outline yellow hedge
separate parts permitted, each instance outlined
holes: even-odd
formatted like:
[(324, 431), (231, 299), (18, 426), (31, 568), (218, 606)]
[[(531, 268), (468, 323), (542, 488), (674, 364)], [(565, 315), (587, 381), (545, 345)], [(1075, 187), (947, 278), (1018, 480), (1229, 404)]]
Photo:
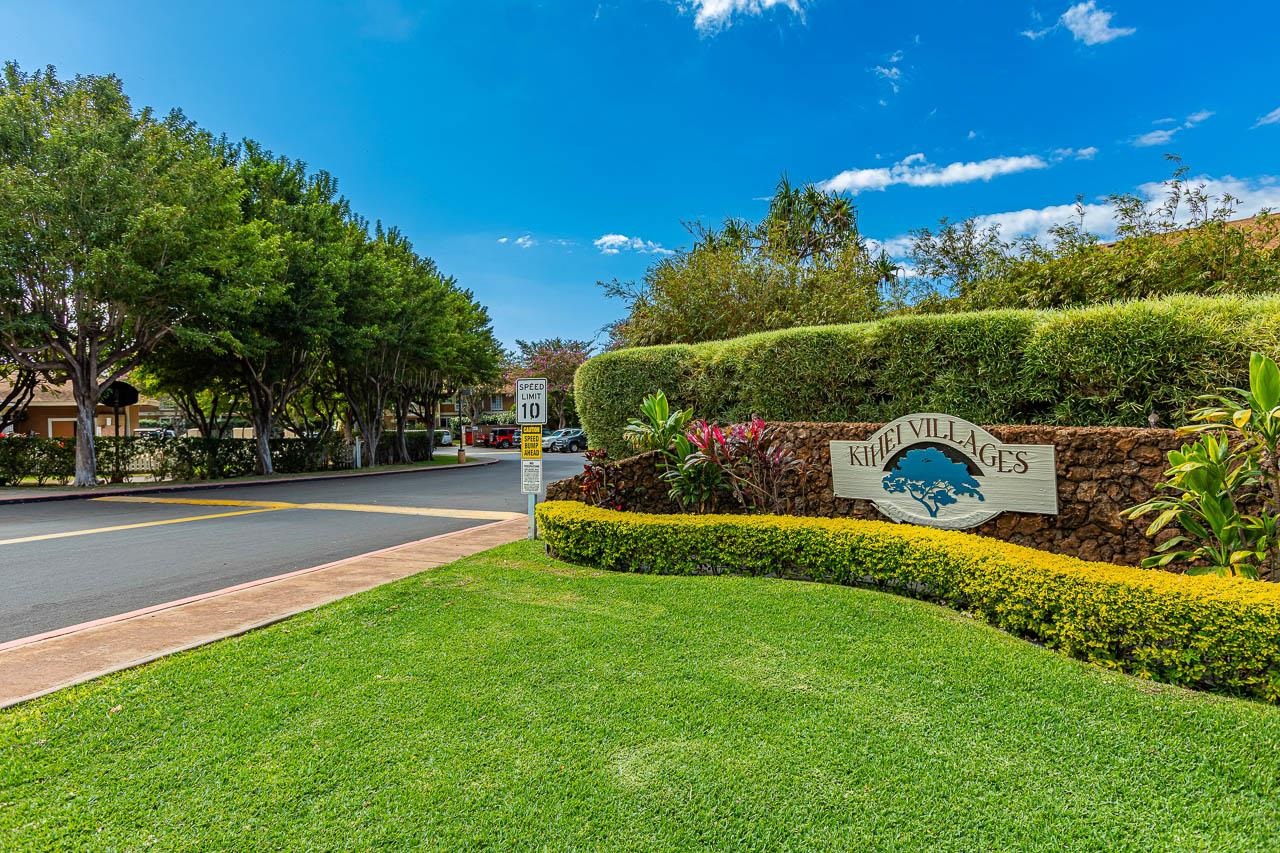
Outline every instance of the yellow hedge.
[(1214, 576), (1191, 576), (1085, 561), (970, 534), (876, 521), (765, 516), (646, 515), (593, 508), (574, 502), (547, 502), (537, 509), (543, 537), (554, 555), (568, 561), (611, 570), (676, 574), (736, 573), (884, 587), (908, 595), (947, 603), (1012, 633), (1032, 639), (1077, 658), (1170, 683), (1280, 701), (1280, 585)]

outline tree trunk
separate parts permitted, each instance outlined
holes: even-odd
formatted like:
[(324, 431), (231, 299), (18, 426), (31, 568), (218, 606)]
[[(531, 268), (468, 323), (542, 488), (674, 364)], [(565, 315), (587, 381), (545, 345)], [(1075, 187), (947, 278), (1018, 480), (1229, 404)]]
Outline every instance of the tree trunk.
[(73, 381), (73, 394), (77, 408), (75, 447), (75, 472), (74, 485), (79, 487), (96, 485), (95, 431), (95, 419), (98, 396), (98, 388), (95, 378), (85, 382)]
[(257, 406), (253, 406), (252, 418), (254, 426), (258, 472), (265, 475), (274, 474), (274, 468), (270, 445), (270, 439), (273, 423), (269, 412), (260, 411)]
[(274, 469), (269, 444), (273, 421), (274, 403), (270, 391), (248, 376), (247, 388), (251, 420), (254, 427), (258, 473), (265, 475), (274, 474)]
[(378, 453), (382, 431), (381, 418), (374, 418), (371, 422), (357, 416), (361, 433), (365, 439), (366, 445), (364, 450), (366, 467), (373, 467), (379, 464)]
[(407, 446), (406, 433), (406, 425), (409, 409), (409, 402), (406, 394), (396, 394), (393, 406), (396, 423), (395, 448), (395, 453), (398, 461), (403, 464), (408, 464), (414, 461), (411, 457)]
[(427, 448), (427, 460), (430, 461), (434, 459), (435, 442), (435, 429), (438, 407), (438, 397), (433, 393), (426, 402), (426, 412), (428, 423)]

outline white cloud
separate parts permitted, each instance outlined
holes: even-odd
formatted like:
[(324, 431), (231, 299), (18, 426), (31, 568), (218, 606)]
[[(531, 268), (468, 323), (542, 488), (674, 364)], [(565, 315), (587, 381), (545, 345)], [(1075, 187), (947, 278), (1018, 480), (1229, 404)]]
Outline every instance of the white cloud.
[[(1179, 125), (1175, 127), (1164, 127), (1139, 135), (1132, 140), (1132, 144), (1136, 147), (1148, 147), (1166, 144), (1172, 140), (1176, 134), (1183, 130), (1192, 128), (1214, 115), (1213, 111), (1201, 110), (1191, 114)], [(1160, 119), (1152, 124), (1168, 124), (1173, 119)]]
[(1090, 46), (1109, 42), (1118, 38), (1134, 34), (1135, 28), (1116, 28), (1109, 25), (1114, 14), (1097, 8), (1094, 0), (1089, 0), (1070, 7), (1062, 16), (1060, 20), (1076, 39)]
[(967, 135), (967, 139), (972, 140), (976, 138), (977, 134), (975, 130), (970, 130)]
[(603, 254), (616, 255), (623, 251), (632, 251), (644, 254), (670, 255), (674, 252), (653, 241), (619, 234), (605, 234), (593, 241), (593, 245)]
[(819, 184), (820, 188), (829, 192), (848, 192), (855, 195), (865, 190), (882, 190), (891, 185), (904, 185), (916, 187), (946, 186), (977, 181), (988, 181), (995, 177), (1025, 171), (1046, 168), (1049, 164), (1039, 156), (1031, 155), (992, 158), (973, 162), (954, 162), (945, 166), (938, 166), (928, 162), (924, 154), (916, 152), (890, 167), (846, 170)]
[(1091, 160), (1095, 157), (1099, 150), (1095, 145), (1082, 148), (1074, 148), (1068, 147), (1055, 149), (1053, 153), (1055, 158), (1061, 159)]
[[(886, 64), (873, 66), (870, 70), (877, 78), (888, 83), (893, 93), (896, 94), (900, 91), (903, 74), (900, 64), (904, 57), (904, 51), (897, 50), (886, 57)], [(885, 105), (881, 99), (881, 106)]]
[[(1080, 209), (1073, 203), (979, 215), (974, 218), (980, 228), (997, 227), (1005, 239), (1028, 237), (1039, 240), (1047, 239), (1051, 228), (1078, 219), (1082, 210), (1085, 229), (1106, 239), (1115, 238), (1114, 208), (1110, 203), (1086, 203)], [(1243, 180), (1229, 175), (1221, 178), (1199, 177), (1187, 181), (1190, 186), (1203, 186), (1203, 191), (1216, 200), (1229, 194), (1239, 202), (1235, 218), (1251, 216), (1265, 209), (1280, 210), (1280, 179), (1270, 176)], [(1155, 214), (1166, 198), (1167, 184), (1158, 181), (1141, 184), (1137, 189), (1137, 195), (1146, 200), (1147, 209)], [(909, 234), (878, 241), (868, 240), (875, 247), (882, 247), (893, 257), (906, 256), (913, 240)]]
[(1278, 107), (1258, 119), (1253, 128), (1280, 123), (1280, 107)]
[(1111, 21), (1114, 13), (1097, 8), (1095, 0), (1088, 0), (1069, 7), (1052, 26), (1046, 28), (1022, 31), (1022, 35), (1034, 40), (1042, 38), (1060, 27), (1065, 27), (1076, 40), (1090, 46), (1106, 43), (1122, 37), (1134, 34), (1137, 29), (1126, 27), (1111, 27)]
[(504, 245), (509, 243), (523, 249), (527, 249), (537, 245), (539, 240), (533, 238), (531, 234), (526, 234), (516, 237), (503, 236), (498, 238), (497, 242)]
[(510, 238), (506, 236), (501, 237), (496, 241), (500, 244), (505, 244), (509, 242)]
[(773, 8), (778, 7), (787, 10), (803, 20), (804, 12), (803, 6), (809, 0), (690, 0), (678, 4), (679, 10), (684, 13), (692, 12), (694, 16), (694, 26), (702, 35), (712, 35), (732, 26), (735, 16), (758, 16)]
[(1132, 144), (1137, 147), (1147, 147), (1164, 144), (1170, 141), (1180, 128), (1172, 129), (1158, 129), (1135, 137)]
[(901, 258), (907, 255), (911, 247), (913, 238), (909, 235), (901, 235), (885, 240), (879, 240), (872, 238), (867, 239), (868, 248), (873, 254), (882, 250), (892, 258)]

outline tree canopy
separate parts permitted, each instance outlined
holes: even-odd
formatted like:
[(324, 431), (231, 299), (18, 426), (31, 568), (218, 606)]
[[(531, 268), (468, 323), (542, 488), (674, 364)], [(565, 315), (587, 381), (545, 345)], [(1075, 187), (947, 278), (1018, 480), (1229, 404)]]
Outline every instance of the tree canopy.
[(657, 261), (646, 273), (643, 282), (601, 282), (606, 294), (626, 303), (629, 315), (611, 328), (613, 347), (695, 342), (799, 325), (850, 322), (872, 319), (882, 311), (882, 288), (897, 282), (897, 267), (882, 252), (874, 251), (858, 231), (856, 211), (850, 199), (811, 187), (795, 187), (784, 177), (778, 184), (766, 216), (757, 223), (730, 218), (717, 229), (696, 223), (685, 226), (693, 238), (693, 247)]
[(372, 463), (390, 403), (401, 449), (409, 399), (434, 404), (451, 384), (491, 380), (501, 357), (486, 310), (393, 227), (369, 224), (352, 212), (334, 177), (248, 140), (235, 144), (204, 131), (176, 111), (160, 119), (148, 108), (134, 108), (116, 76), (59, 79), (52, 68), (28, 74), (9, 63), (0, 82), (0, 381), (0, 420), (13, 420), (37, 382), (70, 382), (78, 411), (76, 484), (94, 483), (95, 410), (103, 388), (128, 373), (152, 391), (170, 396), (207, 438), (216, 437), (238, 411), (255, 427), (260, 472), (273, 471), (271, 441), (284, 421), (301, 433), (328, 432), (337, 418), (372, 445)]

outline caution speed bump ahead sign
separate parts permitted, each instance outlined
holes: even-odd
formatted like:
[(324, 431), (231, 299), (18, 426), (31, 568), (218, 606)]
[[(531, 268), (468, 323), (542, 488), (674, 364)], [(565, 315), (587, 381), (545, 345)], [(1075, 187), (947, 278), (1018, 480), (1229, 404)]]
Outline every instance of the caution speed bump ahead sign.
[(537, 425), (523, 425), (521, 429), (521, 460), (539, 460), (543, 459), (542, 448), (542, 427)]

